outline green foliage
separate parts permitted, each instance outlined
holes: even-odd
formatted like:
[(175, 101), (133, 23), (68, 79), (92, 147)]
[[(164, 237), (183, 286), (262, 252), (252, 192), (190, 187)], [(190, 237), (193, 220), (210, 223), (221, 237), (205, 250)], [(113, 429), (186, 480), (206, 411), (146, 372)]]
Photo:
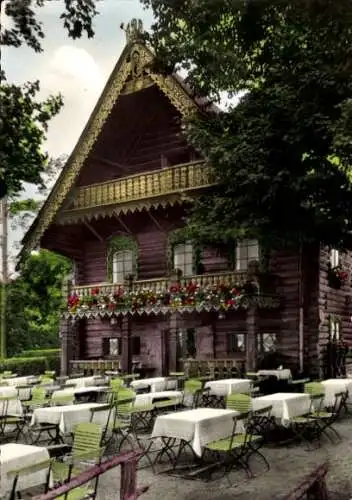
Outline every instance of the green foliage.
[(159, 63), (168, 68), (179, 62), (189, 73), (189, 82), (198, 93), (217, 97), (222, 90), (231, 94), (247, 90), (236, 107), (230, 107), (228, 112), (214, 112), (186, 124), (185, 130), (194, 146), (203, 152), (212, 164), (219, 184), (216, 190), (199, 200), (189, 221), (189, 229), (198, 239), (227, 241), (245, 237), (257, 237), (265, 247), (294, 244), (300, 241), (319, 241), (330, 246), (344, 248), (352, 246), (352, 197), (351, 176), (352, 154), (352, 90), (350, 41), (352, 37), (352, 15), (351, 0), (311, 0), (284, 1), (254, 0), (247, 2), (228, 2), (224, 0), (200, 0), (196, 2), (157, 0), (143, 0), (144, 4), (153, 7), (156, 20), (152, 40), (157, 49)]
[(39, 348), (56, 348), (59, 344), (59, 315), (64, 304), (61, 290), (64, 277), (69, 273), (71, 268), (70, 264), (66, 259), (51, 252), (43, 250), (36, 255), (29, 255), (21, 267), (21, 275), (7, 285), (7, 304), (6, 313), (7, 343), (8, 355), (12, 356), (21, 353), (26, 350), (31, 350)]
[(25, 350), (18, 356), (21, 357), (29, 358), (36, 357), (47, 357), (45, 358), (52, 357), (58, 357), (60, 354), (60, 348), (54, 348), (50, 349), (41, 349), (29, 350)]
[[(5, 14), (13, 21), (13, 27), (3, 29), (1, 33), (1, 44), (10, 46), (19, 47), (24, 43), (26, 44), (37, 52), (42, 52), (40, 41), (45, 36), (42, 23), (38, 21), (36, 10), (48, 4), (49, 0), (28, 0), (14, 1), (12, 0), (5, 3)], [(63, 10), (59, 18), (63, 20), (64, 27), (67, 31), (69, 36), (74, 39), (80, 38), (85, 32), (89, 39), (94, 36), (94, 32), (92, 22), (94, 18), (98, 13), (96, 5), (99, 0), (65, 0)]]
[(61, 96), (52, 96), (42, 102), (36, 101), (36, 96), (39, 90), (39, 82), (29, 83), (19, 86), (2, 82), (0, 88), (0, 117), (1, 121), (0, 136), (1, 149), (0, 154), (0, 196), (18, 194), (22, 189), (22, 183), (27, 182), (43, 186), (42, 174), (48, 165), (48, 155), (41, 150), (49, 120), (58, 113), (63, 103)]
[(8, 358), (0, 361), (0, 372), (9, 370), (21, 376), (32, 375), (38, 375), (44, 373), (44, 371), (51, 369), (50, 365), (52, 366), (45, 357), (36, 357), (26, 358), (17, 357), (15, 358)]

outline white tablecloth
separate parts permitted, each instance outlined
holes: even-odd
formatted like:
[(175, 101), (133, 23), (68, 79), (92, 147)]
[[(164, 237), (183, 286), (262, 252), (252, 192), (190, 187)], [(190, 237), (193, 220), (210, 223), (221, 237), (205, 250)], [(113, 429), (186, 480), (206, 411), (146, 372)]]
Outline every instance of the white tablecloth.
[[(14, 443), (9, 443), (0, 446), (0, 497), (2, 498), (11, 491), (14, 478), (8, 478), (7, 474), (9, 471), (39, 463), (49, 459), (49, 454), (46, 448)], [(46, 470), (38, 471), (19, 479), (18, 489), (24, 488), (30, 488), (45, 483), (46, 479)]]
[[(0, 397), (12, 398), (16, 398), (16, 399), (11, 399), (8, 403), (7, 409), (7, 413), (10, 415), (19, 416), (17, 415), (22, 415), (23, 411), (22, 405), (20, 400), (18, 399), (17, 399), (17, 389), (14, 387), (8, 387), (4, 386), (6, 387), (0, 387)], [(6, 402), (0, 401), (0, 415), (2, 414), (3, 410), (3, 406)]]
[(59, 390), (53, 392), (52, 396), (54, 399), (57, 395), (58, 397), (62, 396), (74, 396), (77, 394), (82, 394), (94, 392), (103, 392), (107, 389), (102, 386), (91, 386), (83, 387), (78, 386), (70, 388), (66, 388)]
[[(72, 433), (76, 425), (80, 423), (89, 422), (91, 417), (90, 409), (92, 408), (102, 406), (98, 403), (85, 403), (81, 404), (62, 406), (35, 409), (32, 416), (31, 425), (42, 423), (59, 424), (60, 433), (65, 434)], [(94, 422), (105, 426), (109, 412), (102, 412), (96, 414), (94, 418)]]
[(162, 399), (176, 399), (178, 403), (182, 403), (183, 393), (180, 391), (162, 391), (160, 392), (153, 392), (142, 394), (137, 394), (135, 401), (135, 406), (140, 406), (152, 404), (152, 403)]
[(95, 386), (97, 378), (98, 377), (92, 376), (90, 377), (85, 377), (68, 379), (66, 380), (65, 385), (75, 385), (76, 387), (80, 387)]
[(292, 375), (291, 370), (287, 369), (278, 369), (276, 370), (259, 370), (257, 373), (258, 376), (274, 376), (281, 380), (287, 380), (292, 379)]
[(139, 389), (146, 389), (150, 387), (150, 392), (155, 392), (162, 391), (166, 390), (166, 381), (167, 381), (166, 377), (156, 377), (154, 378), (135, 380), (130, 383), (131, 387), (136, 390)]
[(290, 418), (300, 416), (310, 411), (310, 398), (309, 394), (291, 393), (278, 393), (259, 397), (252, 399), (252, 406), (253, 410), (258, 410), (267, 406), (272, 405), (272, 410), (271, 415), (275, 417), (283, 425), (288, 425)]
[(233, 418), (239, 413), (235, 411), (222, 409), (202, 408), (189, 410), (167, 414), (157, 417), (153, 428), (152, 437), (167, 437), (181, 439), (191, 443), (192, 448), (197, 455), (201, 457), (202, 451), (202, 447), (206, 444), (219, 439), (231, 436), (233, 429)]
[(210, 381), (205, 384), (205, 389), (210, 388), (209, 395), (224, 396), (229, 395), (235, 393), (244, 393), (249, 394), (252, 382), (248, 379), (226, 379), (222, 380)]
[(22, 377), (18, 377), (10, 378), (5, 380), (8, 385), (10, 386), (14, 386), (16, 387), (22, 385), (26, 385), (33, 381), (34, 381), (39, 378), (38, 377), (30, 376), (26, 376)]
[(324, 402), (325, 406), (333, 406), (335, 402), (335, 394), (348, 391), (349, 394), (348, 399), (352, 404), (352, 378), (342, 378), (340, 379), (329, 379), (321, 382), (324, 387), (325, 391), (325, 397)]

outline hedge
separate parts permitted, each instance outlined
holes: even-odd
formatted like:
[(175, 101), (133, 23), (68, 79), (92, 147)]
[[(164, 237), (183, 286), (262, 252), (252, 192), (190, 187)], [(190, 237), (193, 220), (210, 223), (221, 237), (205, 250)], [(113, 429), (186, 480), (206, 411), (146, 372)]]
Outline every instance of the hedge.
[(43, 357), (58, 357), (60, 354), (60, 349), (58, 348), (49, 348), (51, 349), (47, 349), (27, 350), (23, 351), (18, 357), (22, 358)]
[(33, 375), (38, 375), (43, 373), (47, 370), (57, 370), (57, 365), (56, 358), (47, 358), (38, 356), (38, 357), (25, 358), (21, 357), (8, 358), (0, 361), (0, 372), (5, 371), (11, 371), (16, 374), (20, 376)]

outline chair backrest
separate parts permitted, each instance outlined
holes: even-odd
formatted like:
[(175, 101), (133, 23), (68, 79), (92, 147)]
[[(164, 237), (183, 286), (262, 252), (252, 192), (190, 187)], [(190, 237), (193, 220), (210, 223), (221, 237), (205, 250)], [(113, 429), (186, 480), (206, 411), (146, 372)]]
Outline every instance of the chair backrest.
[(97, 459), (100, 455), (100, 450), (103, 433), (102, 426), (98, 424), (90, 422), (89, 423), (81, 423), (76, 426), (74, 430), (74, 435), (72, 447), (72, 454), (73, 458), (76, 456), (86, 452), (97, 450)]
[(320, 382), (311, 382), (304, 384), (304, 392), (310, 394), (324, 394), (325, 392), (324, 385)]
[(235, 410), (241, 412), (241, 413), (250, 411), (252, 404), (252, 399), (249, 395), (240, 393), (234, 393), (236, 394), (231, 394), (227, 396), (226, 401), (226, 408), (228, 409)]
[(65, 394), (66, 393), (60, 394), (60, 390), (56, 393), (54, 392), (52, 396), (50, 401), (53, 406), (57, 406), (72, 405), (74, 404), (74, 394), (71, 393)]
[(114, 391), (117, 391), (121, 389), (124, 385), (124, 383), (122, 379), (120, 378), (113, 378), (115, 379), (111, 379), (109, 384), (111, 389)]
[(312, 413), (319, 414), (320, 412), (323, 408), (324, 397), (325, 397), (324, 393), (310, 393), (310, 413)]
[[(28, 476), (44, 470), (46, 470), (46, 478), (45, 483), (43, 486), (43, 492), (45, 493), (48, 491), (50, 482), (50, 475), (52, 463), (52, 459), (47, 459), (47, 460), (27, 466), (13, 470), (8, 471), (7, 475), (9, 479), (13, 478), (13, 482), (9, 500), (15, 500), (17, 497), (17, 488), (18, 480), (22, 477)], [(18, 497), (22, 499), (22, 496)]]
[(34, 387), (31, 392), (32, 395), (31, 402), (36, 402), (40, 403), (44, 402), (47, 396), (47, 390), (43, 387)]
[(203, 385), (202, 381), (201, 381), (197, 379), (189, 379), (184, 382), (184, 391), (185, 393), (194, 395), (197, 392), (202, 390)]
[(8, 407), (9, 401), (14, 399), (16, 398), (10, 398), (5, 396), (1, 396), (0, 399), (0, 428), (1, 426), (1, 422), (7, 414)]

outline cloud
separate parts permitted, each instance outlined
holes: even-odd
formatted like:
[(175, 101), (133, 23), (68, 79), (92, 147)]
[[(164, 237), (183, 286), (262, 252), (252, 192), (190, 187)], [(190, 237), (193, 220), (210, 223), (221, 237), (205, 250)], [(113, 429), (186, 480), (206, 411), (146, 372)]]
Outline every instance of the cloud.
[(47, 59), (48, 63), (41, 69), (41, 74), (39, 78), (41, 82), (41, 98), (51, 94), (62, 93), (64, 100), (64, 106), (59, 115), (50, 122), (48, 137), (46, 146), (52, 156), (58, 156), (64, 153), (70, 153), (76, 142), (105, 84), (106, 77), (94, 59), (87, 50), (68, 45), (64, 45), (56, 49), (52, 57)]

